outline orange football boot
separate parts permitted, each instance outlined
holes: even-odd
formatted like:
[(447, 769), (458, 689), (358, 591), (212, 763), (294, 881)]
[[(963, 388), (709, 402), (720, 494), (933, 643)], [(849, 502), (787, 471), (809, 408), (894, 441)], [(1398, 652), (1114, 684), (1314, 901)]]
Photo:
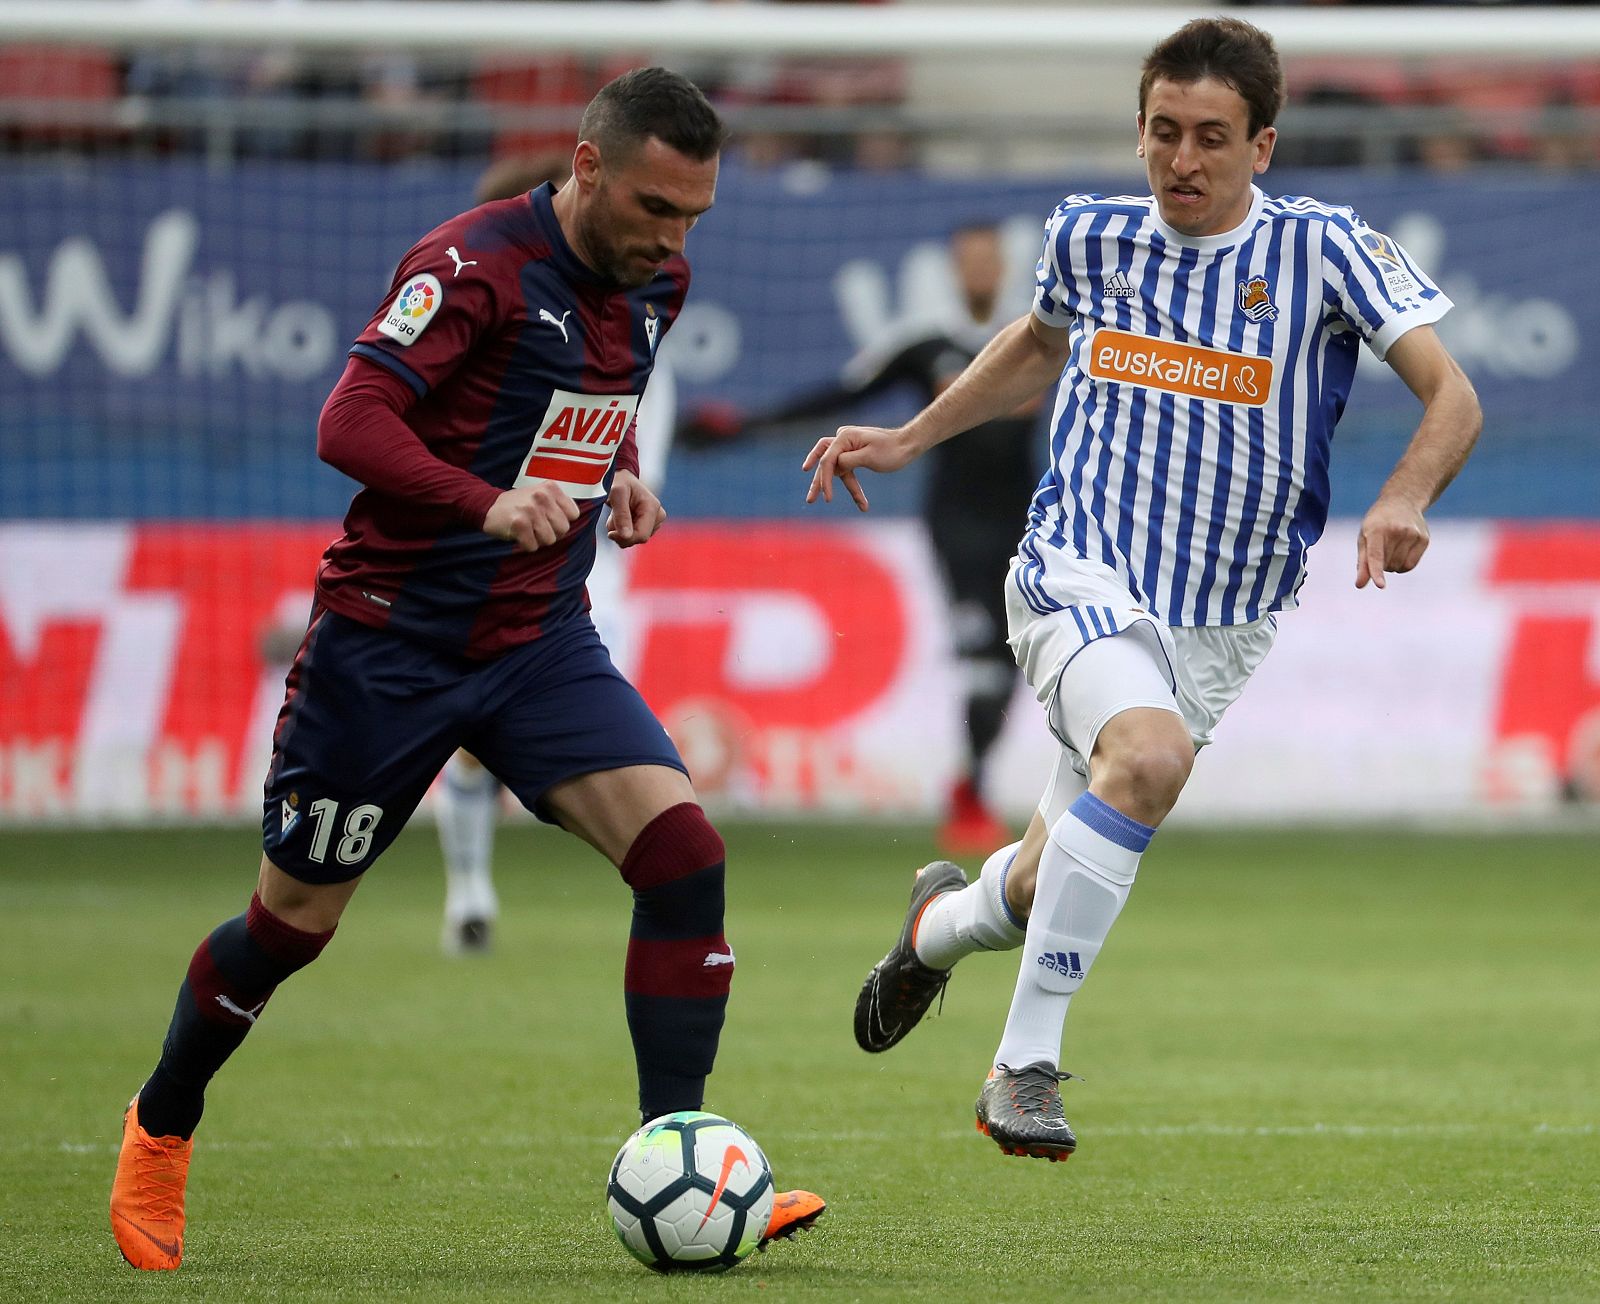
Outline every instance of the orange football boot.
[(182, 1258), (185, 1185), (194, 1142), (174, 1137), (151, 1137), (138, 1122), (136, 1095), (125, 1112), (122, 1142), (110, 1202), (111, 1225), (122, 1255), (133, 1267), (144, 1270), (170, 1270), (178, 1268)]
[(775, 1194), (767, 1229), (757, 1247), (764, 1250), (772, 1240), (792, 1237), (797, 1232), (811, 1228), (827, 1209), (826, 1202), (819, 1196), (802, 1189)]

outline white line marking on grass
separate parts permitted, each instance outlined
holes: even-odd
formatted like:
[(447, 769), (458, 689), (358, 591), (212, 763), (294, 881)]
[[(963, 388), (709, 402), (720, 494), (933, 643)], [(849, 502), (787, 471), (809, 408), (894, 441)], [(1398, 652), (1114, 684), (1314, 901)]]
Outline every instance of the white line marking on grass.
[[(1380, 1125), (1321, 1123), (1296, 1125), (1230, 1125), (1226, 1124), (1116, 1125), (1092, 1128), (1095, 1137), (1319, 1137), (1384, 1138), (1468, 1136), (1520, 1137), (1529, 1135), (1590, 1136), (1600, 1133), (1600, 1125), (1539, 1123), (1519, 1126), (1475, 1124), (1410, 1124)], [(203, 1142), (206, 1152), (258, 1152), (308, 1150), (315, 1152), (405, 1150), (429, 1151), (462, 1145), (462, 1138), (427, 1136), (369, 1139), (346, 1136), (311, 1140), (301, 1139), (232, 1141), (225, 1140)], [(115, 1154), (119, 1146), (113, 1142), (61, 1142), (54, 1144), (22, 1141), (0, 1144), (0, 1153), (35, 1153), (46, 1150), (70, 1154)], [(796, 1132), (793, 1142), (894, 1142), (901, 1134), (884, 1131), (853, 1130), (833, 1132)], [(536, 1146), (548, 1146), (551, 1137), (528, 1134), (470, 1138), (465, 1144), (493, 1149), (530, 1150)], [(582, 1145), (616, 1145), (623, 1139), (621, 1132), (614, 1135), (566, 1136), (567, 1142)], [(971, 1136), (967, 1129), (933, 1132), (934, 1139), (966, 1141)]]

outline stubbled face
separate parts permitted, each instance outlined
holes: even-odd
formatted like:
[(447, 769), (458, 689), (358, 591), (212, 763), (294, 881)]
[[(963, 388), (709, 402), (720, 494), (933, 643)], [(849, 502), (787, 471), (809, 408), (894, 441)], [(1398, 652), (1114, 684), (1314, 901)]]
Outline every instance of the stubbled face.
[(647, 284), (667, 260), (683, 252), (687, 233), (714, 201), (719, 160), (696, 161), (651, 136), (621, 160), (604, 159), (590, 142), (580, 142), (573, 164), (581, 201), (576, 215), (579, 252), (600, 274), (625, 287)]
[(1175, 82), (1159, 78), (1151, 84), (1138, 119), (1139, 143), (1149, 181), (1164, 222), (1187, 236), (1220, 235), (1241, 223), (1250, 209), (1252, 178), (1268, 169), (1277, 130), (1269, 126), (1250, 136), (1248, 107), (1238, 92), (1217, 78), (1207, 77), (1195, 82)]
[(951, 254), (956, 276), (966, 303), (975, 320), (984, 321), (991, 315), (1000, 290), (1005, 268), (999, 232), (989, 228), (976, 228), (958, 232), (952, 237)]

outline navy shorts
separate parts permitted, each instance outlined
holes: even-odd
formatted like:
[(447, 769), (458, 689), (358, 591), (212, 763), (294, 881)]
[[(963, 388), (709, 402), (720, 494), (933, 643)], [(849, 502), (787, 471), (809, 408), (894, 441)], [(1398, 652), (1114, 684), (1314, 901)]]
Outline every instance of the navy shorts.
[(619, 674), (586, 614), (489, 662), (468, 661), (318, 607), (289, 678), (265, 788), (262, 846), (271, 862), (303, 883), (345, 882), (362, 874), (396, 837), (451, 754), (464, 746), (541, 819), (540, 799), (555, 784), (578, 775), (637, 765), (663, 765), (688, 773), (671, 739), (635, 689)]

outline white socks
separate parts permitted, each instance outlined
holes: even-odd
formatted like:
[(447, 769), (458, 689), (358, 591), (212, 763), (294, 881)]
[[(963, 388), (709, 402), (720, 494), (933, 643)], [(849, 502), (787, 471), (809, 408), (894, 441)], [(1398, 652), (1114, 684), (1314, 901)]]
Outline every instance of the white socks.
[(990, 855), (977, 879), (963, 890), (941, 894), (925, 907), (915, 932), (914, 949), (922, 963), (936, 969), (948, 969), (961, 958), (978, 950), (998, 951), (1014, 949), (1024, 940), (1026, 924), (1016, 918), (1005, 900), (1005, 878), (1020, 843), (1014, 843)]
[(458, 752), (447, 764), (436, 797), (436, 817), (446, 867), (447, 885), (445, 916), (447, 925), (456, 926), (467, 920), (494, 920), (498, 915), (498, 903), (491, 875), (491, 861), (499, 800), (499, 782), (488, 770), (473, 762), (463, 761)]
[(1042, 854), (1015, 993), (995, 1062), (1017, 1068), (1040, 1062), (1058, 1067), (1063, 1026), (1072, 995), (1080, 986), (1131, 890), (1140, 858), (1155, 830), (1127, 816), (1085, 791), (1054, 824)]

